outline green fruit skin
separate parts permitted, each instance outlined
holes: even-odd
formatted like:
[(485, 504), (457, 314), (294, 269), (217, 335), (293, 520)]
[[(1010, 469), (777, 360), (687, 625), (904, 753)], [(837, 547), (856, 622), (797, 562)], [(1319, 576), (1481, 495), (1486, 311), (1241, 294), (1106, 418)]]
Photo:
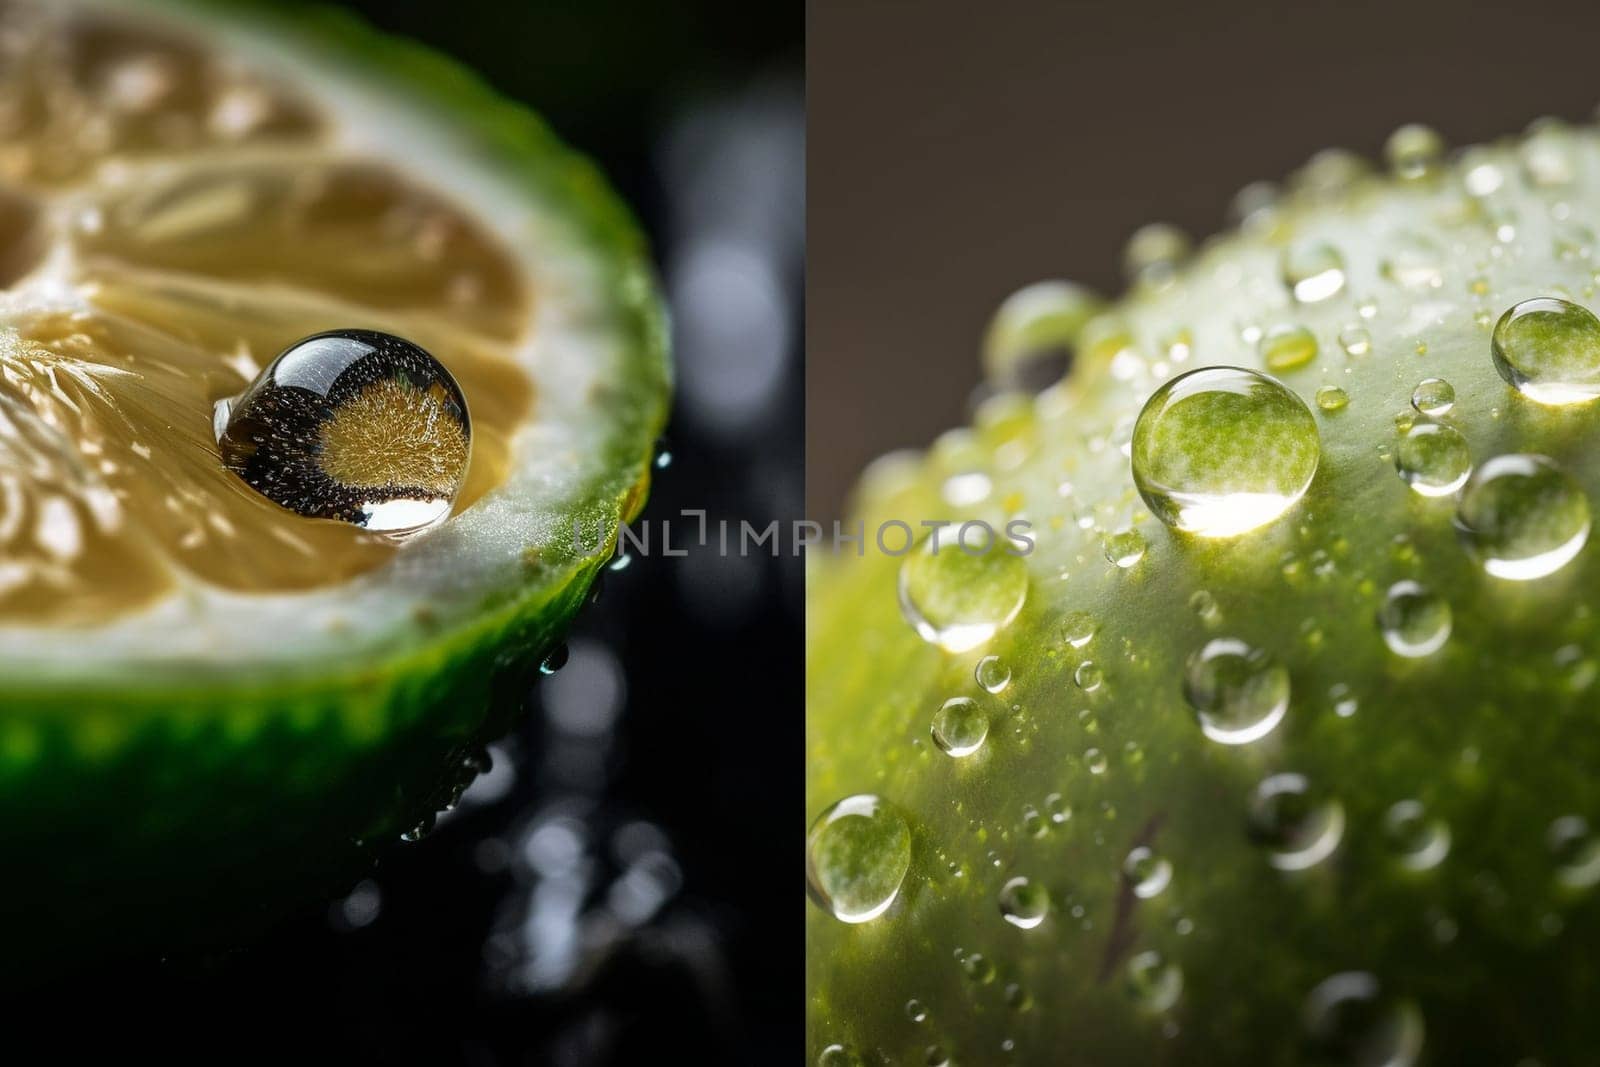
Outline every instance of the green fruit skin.
[[(1509, 451), (1546, 454), (1600, 500), (1600, 418), (1592, 405), (1550, 410), (1515, 395), (1491, 365), (1488, 331), (1501, 308), (1558, 286), (1592, 303), (1593, 267), (1552, 261), (1535, 193), (1516, 203), (1519, 237), (1502, 260), (1487, 254), (1497, 239), (1444, 178), (1411, 189), (1365, 178), (1324, 212), (1316, 189), (1286, 207), (1283, 229), (1337, 227), (1351, 278), (1341, 297), (1307, 308), (1216, 294), (1226, 261), (1273, 282), (1284, 233), (1222, 239), (1166, 293), (1135, 295), (1112, 311), (1147, 358), (1177, 327), (1196, 326), (1194, 365), (1260, 366), (1239, 324), (1304, 321), (1323, 339), (1319, 359), (1282, 377), (1318, 416), (1323, 462), (1304, 501), (1262, 530), (1213, 542), (1168, 530), (1137, 502), (1126, 460), (1106, 441), (1138, 411), (1138, 394), (1108, 371), (1119, 344), (1083, 347), (1073, 377), (1018, 420), (980, 411), (972, 432), (992, 454), (1028, 457), (993, 469), (995, 491), (974, 513), (999, 528), (1017, 496), (1040, 537), (1023, 612), (987, 646), (951, 656), (921, 640), (901, 615), (895, 591), (900, 560), (875, 552), (817, 562), (808, 577), (807, 820), (844, 795), (875, 793), (908, 814), (913, 863), (895, 902), (879, 919), (851, 926), (806, 903), (808, 1056), (842, 1044), (867, 1063), (955, 1062), (961, 1064), (1334, 1064), (1303, 1022), (1309, 991), (1334, 974), (1363, 970), (1424, 1020), (1421, 1064), (1591, 1063), (1600, 1032), (1600, 906), (1595, 890), (1564, 883), (1547, 839), (1552, 821), (1574, 814), (1600, 826), (1600, 688), (1595, 685), (1600, 562), (1593, 544), (1557, 573), (1532, 583), (1490, 580), (1460, 544), (1451, 500), (1424, 500), (1394, 474), (1394, 419), (1421, 378), (1445, 377), (1458, 395), (1448, 422), (1466, 434), (1475, 462)], [(1205, 738), (1182, 694), (1183, 665), (1195, 648), (1225, 635), (1267, 650), (1290, 669), (1293, 697), (1283, 723), (1259, 742), (1231, 747)], [(1304, 774), (1341, 803), (1345, 829), (1336, 851), (1304, 871), (1276, 870), (1247, 828), (1256, 783), (1284, 771)], [(1375, 620), (1388, 586), (1413, 578), (1449, 598), (1455, 627), (1443, 650), (1407, 661), (1387, 650)], [(916, 472), (876, 473), (855, 509), (869, 530), (887, 519), (969, 518), (940, 500), (937, 454)], [(1450, 828), (1450, 852), (1435, 868), (1412, 871), (1386, 837), (1385, 813), (1412, 798)], [(952, 760), (928, 740), (932, 713), (954, 695), (984, 702), (993, 724), (979, 753)], [(1412, 227), (1435, 237), (1446, 271), (1442, 286), (1413, 294), (1383, 280), (1381, 262)], [(1182, 969), (1183, 990), (1171, 1009), (1152, 1011), (1129, 986), (1128, 961), (1151, 950)], [(1033, 930), (1007, 924), (996, 902), (1002, 885), (1019, 874), (1047, 887), (1050, 914)], [(1137, 899), (1122, 864), (1140, 844), (1172, 863), (1172, 884), (1150, 899)], [(1106, 564), (1097, 538), (1131, 519), (1150, 549), (1131, 570)], [(1587, 178), (1565, 201), (1593, 205), (1600, 140), (1575, 132)], [(989, 654), (1011, 667), (1012, 685), (992, 698), (973, 682), (973, 666)], [(1081, 650), (1057, 636), (1061, 619), (1074, 610), (1092, 613), (1100, 629)], [(1054, 793), (1074, 814), (1035, 837), (1025, 812)], [(1345, 361), (1334, 338), (1354, 320), (1372, 331), (1372, 354)], [(1348, 409), (1316, 413), (1311, 397), (1325, 383), (1349, 390)], [(1105, 683), (1086, 693), (1072, 679), (1084, 659), (1101, 667)], [(1516, 145), (1499, 145), (1489, 159), (1516, 175)], [(1373, 294), (1378, 312), (1358, 320), (1354, 301)], [(994, 968), (962, 968), (957, 955), (977, 952)], [(1201, 592), (1218, 606), (1210, 618), (1191, 605)], [(1477, 319), (1474, 274), (1489, 275)], [(1410, 314), (1424, 300), (1448, 306), (1425, 317)], [(1346, 693), (1360, 702), (1353, 715), (1334, 712)], [(1078, 531), (1079, 514), (1095, 515), (1097, 531)]]
[[(477, 138), (486, 164), (513, 174), (578, 232), (578, 248), (602, 267), (611, 301), (608, 314), (626, 365), (607, 409), (613, 427), (603, 445), (609, 476), (590, 485), (572, 509), (585, 531), (604, 530), (597, 552), (577, 557), (564, 534), (524, 561), (521, 581), (487, 594), (474, 614), (440, 621), (426, 637), (400, 637), (386, 649), (337, 667), (265, 677), (218, 662), (83, 682), (0, 677), (0, 849), (7, 873), (0, 881), (0, 918), (9, 932), (0, 963), (0, 988), (27, 987), (106, 956), (228, 947), (249, 939), (291, 910), (340, 891), (371, 867), (380, 850), (454, 800), (474, 775), (468, 759), (514, 723), (541, 660), (559, 644), (615, 543), (617, 529), (642, 509), (672, 385), (664, 307), (639, 229), (592, 165), (563, 146), (533, 114), (498, 97), (467, 71), (411, 43), (381, 36), (344, 13), (321, 9), (254, 11), (275, 31), (333, 54)], [(198, 2), (193, 7), (233, 10), (240, 5)]]

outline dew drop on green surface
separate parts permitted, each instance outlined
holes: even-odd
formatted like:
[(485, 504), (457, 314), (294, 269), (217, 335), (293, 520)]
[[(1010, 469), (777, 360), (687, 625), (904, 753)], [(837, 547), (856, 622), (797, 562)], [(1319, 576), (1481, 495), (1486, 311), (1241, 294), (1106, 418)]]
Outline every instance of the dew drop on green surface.
[(817, 1067), (862, 1067), (863, 1061), (853, 1049), (846, 1045), (835, 1043), (825, 1047), (819, 1055), (817, 1061)]
[(1132, 472), (1137, 488), (1150, 511), (1172, 528), (1204, 536), (1232, 536), (1257, 528), (1279, 517), (1303, 496), (1318, 468), (1321, 446), (1314, 417), (1300, 397), (1272, 377), (1241, 368), (1212, 367), (1188, 372), (1167, 382), (1148, 399), (1136, 422), (1131, 449)]
[(1436, 377), (1431, 377), (1422, 380), (1413, 390), (1411, 397), (1412, 407), (1420, 414), (1431, 417), (1440, 417), (1449, 413), (1455, 402), (1455, 391), (1448, 381)]
[(1011, 671), (1008, 665), (997, 656), (985, 656), (979, 660), (974, 669), (974, 677), (979, 686), (991, 694), (997, 694), (1005, 690), (1011, 681)]
[(1412, 490), (1425, 497), (1447, 496), (1462, 487), (1472, 470), (1470, 449), (1464, 436), (1452, 426), (1425, 421), (1409, 421), (1409, 411), (1406, 419), (1396, 425), (1400, 432), (1393, 454), (1393, 461), (1398, 474)]
[(1063, 825), (1072, 818), (1072, 808), (1059, 793), (1051, 793), (1045, 799), (1045, 811), (1049, 818), (1051, 823), (1055, 825)]
[(1184, 696), (1195, 711), (1203, 733), (1210, 739), (1228, 745), (1243, 745), (1264, 737), (1278, 725), (1287, 710), (1290, 694), (1289, 672), (1268, 653), (1233, 637), (1213, 638), (1191, 655), (1186, 664), (1183, 682)]
[(914, 998), (907, 1001), (905, 1007), (905, 1014), (910, 1021), (920, 1024), (928, 1019), (928, 1011), (925, 1005), (919, 1000)]
[(1577, 147), (1571, 130), (1562, 122), (1546, 120), (1537, 124), (1519, 146), (1523, 170), (1531, 185), (1542, 188), (1552, 188), (1570, 184), (1576, 177), (1578, 169)]
[(1170, 884), (1173, 872), (1171, 863), (1157, 854), (1149, 846), (1138, 846), (1131, 850), (1125, 858), (1122, 868), (1122, 872), (1135, 896), (1140, 899), (1149, 899), (1158, 895)]
[(1288, 772), (1270, 775), (1256, 786), (1250, 798), (1247, 815), (1248, 838), (1263, 848), (1270, 866), (1283, 871), (1299, 871), (1313, 867), (1334, 853), (1342, 838), (1345, 821), (1343, 807), (1336, 798), (1326, 795), (1303, 774)]
[(988, 381), (1007, 386), (1036, 385), (1039, 371), (1059, 373), (1064, 368), (1086, 324), (1104, 308), (1102, 298), (1082, 287), (1066, 281), (1044, 281), (1024, 287), (1007, 298), (993, 316), (984, 338), (983, 363)]
[(1284, 249), (1281, 261), (1282, 277), (1297, 302), (1304, 303), (1316, 303), (1331, 298), (1343, 290), (1346, 280), (1344, 259), (1336, 247), (1323, 242), (1303, 242)]
[(1091, 773), (1095, 775), (1103, 774), (1108, 768), (1108, 760), (1104, 752), (1096, 747), (1091, 747), (1084, 752), (1084, 764)]
[(1561, 885), (1569, 889), (1588, 889), (1600, 882), (1600, 838), (1595, 835), (1586, 819), (1577, 815), (1566, 815), (1554, 820), (1547, 829), (1546, 842), (1556, 866), (1555, 879)]
[(1441, 820), (1430, 816), (1423, 804), (1415, 799), (1406, 799), (1391, 805), (1384, 815), (1383, 826), (1385, 842), (1403, 867), (1416, 871), (1428, 870), (1440, 865), (1448, 855), (1451, 845), (1451, 835), (1448, 825)]
[(1401, 126), (1392, 133), (1384, 145), (1384, 156), (1393, 173), (1403, 180), (1415, 180), (1425, 177), (1439, 168), (1446, 149), (1445, 141), (1439, 133), (1428, 126), (1413, 123)]
[(922, 544), (907, 555), (899, 570), (899, 600), (904, 617), (925, 640), (955, 654), (983, 645), (1012, 620), (1020, 610), (1027, 595), (1028, 581), (1026, 562), (998, 540), (983, 541), (976, 537), (964, 543), (957, 526), (944, 526), (935, 530)]
[(955, 697), (946, 701), (934, 715), (930, 729), (931, 736), (941, 751), (952, 757), (966, 757), (982, 747), (989, 731), (989, 717), (976, 702), (967, 697)]
[(1174, 278), (1177, 268), (1188, 256), (1191, 246), (1190, 238), (1176, 227), (1165, 223), (1150, 223), (1137, 230), (1129, 239), (1124, 250), (1124, 269), (1128, 281), (1155, 287), (1163, 287)]
[(1104, 540), (1103, 549), (1106, 560), (1121, 569), (1128, 569), (1138, 564), (1143, 558), (1147, 550), (1147, 543), (1139, 532), (1130, 528), (1109, 534)]
[(1333, 413), (1341, 411), (1348, 406), (1349, 398), (1347, 392), (1341, 387), (1332, 384), (1320, 386), (1315, 395), (1316, 402), (1320, 410), (1329, 413)]
[(876, 795), (859, 794), (842, 799), (827, 809), (815, 821), (807, 835), (807, 895), (826, 912), (847, 923), (862, 923), (878, 917), (894, 902), (911, 861), (911, 831), (903, 815)]
[(1168, 960), (1158, 951), (1151, 950), (1138, 953), (1129, 959), (1125, 972), (1127, 992), (1141, 1010), (1155, 1014), (1166, 1012), (1176, 1004), (1182, 993), (1184, 984), (1183, 974), (1178, 965)]
[(1259, 342), (1259, 352), (1267, 369), (1276, 373), (1292, 371), (1308, 365), (1315, 359), (1318, 353), (1318, 345), (1314, 334), (1306, 327), (1295, 325), (1282, 325), (1269, 330)]
[(1475, 471), (1463, 490), (1457, 514), (1457, 526), (1469, 551), (1489, 575), (1510, 580), (1532, 580), (1552, 574), (1570, 562), (1585, 546), (1591, 525), (1589, 500), (1575, 481), (1549, 458), (1528, 454), (1494, 456)]
[(978, 952), (963, 954), (960, 960), (960, 965), (964, 973), (970, 980), (979, 984), (989, 984), (995, 977), (995, 966), (986, 956)]
[(1388, 589), (1385, 601), (1378, 614), (1378, 622), (1385, 643), (1392, 652), (1405, 658), (1420, 658), (1431, 654), (1443, 647), (1450, 635), (1452, 627), (1452, 612), (1447, 600), (1413, 580), (1401, 580)]
[(1370, 333), (1362, 326), (1351, 326), (1342, 330), (1338, 336), (1339, 344), (1349, 357), (1359, 358), (1368, 355), (1371, 350), (1371, 340)]
[(1000, 890), (998, 901), (1001, 914), (1006, 922), (1021, 929), (1033, 929), (1042, 923), (1049, 910), (1049, 897), (1043, 886), (1025, 877), (1018, 876), (1007, 881)]
[(1590, 401), (1600, 395), (1600, 320), (1585, 307), (1554, 297), (1539, 297), (1519, 302), (1503, 313), (1493, 329), (1490, 353), (1499, 375), (1523, 395), (1539, 403), (1554, 406)]
[(1099, 667), (1091, 661), (1085, 661), (1074, 670), (1074, 681), (1078, 688), (1086, 692), (1092, 692), (1098, 689), (1103, 683), (1103, 673)]
[(1368, 972), (1351, 971), (1333, 975), (1318, 984), (1308, 995), (1303, 1008), (1303, 1024), (1316, 1051), (1325, 1059), (1347, 1067), (1412, 1067), (1420, 1056), (1424, 1042), (1424, 1027), (1421, 1014), (1411, 1002), (1385, 996), (1377, 979)]
[(1098, 629), (1098, 623), (1091, 614), (1081, 611), (1074, 611), (1064, 615), (1058, 627), (1062, 640), (1072, 648), (1082, 648), (1092, 640)]
[(924, 1067), (950, 1067), (951, 1060), (949, 1053), (941, 1046), (935, 1045), (928, 1047), (925, 1051), (923, 1062)]

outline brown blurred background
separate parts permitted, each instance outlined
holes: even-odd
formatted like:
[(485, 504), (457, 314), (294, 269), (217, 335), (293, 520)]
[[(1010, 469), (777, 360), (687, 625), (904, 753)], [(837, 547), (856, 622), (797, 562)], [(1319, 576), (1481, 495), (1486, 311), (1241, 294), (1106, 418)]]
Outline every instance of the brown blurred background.
[(1322, 3), (1204, 2), (986, 3), (963, 0), (813, 0), (808, 11), (807, 508), (813, 519), (835, 517), (858, 470), (875, 455), (901, 445), (924, 446), (938, 432), (966, 420), (965, 404), (978, 380), (978, 343), (989, 314), (1006, 294), (1029, 281), (1062, 276), (1110, 293), (1120, 290), (1121, 245), (1145, 221), (1175, 222), (1198, 239), (1221, 227), (1232, 195), (1252, 179), (1277, 179), (1321, 148), (1338, 144), (1376, 158), (1389, 131), (1408, 120), (1431, 124), (1455, 145), (1514, 132), (1541, 114), (1588, 120), (1600, 96), (1600, 2), (1533, 0), (1476, 5), (1457, 0)]

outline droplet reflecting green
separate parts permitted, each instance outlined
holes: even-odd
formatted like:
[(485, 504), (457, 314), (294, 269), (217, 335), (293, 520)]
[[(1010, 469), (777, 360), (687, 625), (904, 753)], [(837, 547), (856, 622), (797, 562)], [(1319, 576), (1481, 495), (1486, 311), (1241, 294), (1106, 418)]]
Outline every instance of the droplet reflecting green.
[(1555, 297), (1540, 297), (1516, 303), (1501, 316), (1493, 330), (1490, 353), (1500, 376), (1522, 394), (1539, 403), (1556, 406), (1589, 401), (1600, 395), (1600, 319), (1582, 306)]
[(1391, 651), (1406, 658), (1418, 658), (1430, 655), (1444, 646), (1452, 630), (1452, 613), (1447, 600), (1413, 580), (1403, 580), (1390, 587), (1378, 617), (1379, 625), (1384, 641)]
[(1462, 487), (1472, 470), (1471, 454), (1466, 439), (1452, 426), (1424, 421), (1416, 421), (1402, 427), (1393, 457), (1396, 471), (1412, 490), (1423, 496), (1436, 497), (1449, 495)]
[(899, 599), (903, 615), (924, 639), (952, 653), (964, 652), (986, 643), (1018, 614), (1027, 595), (1028, 579), (1025, 561), (998, 539), (963, 541), (959, 526), (940, 526), (903, 560), (899, 574)]
[(1532, 580), (1554, 573), (1573, 559), (1586, 543), (1592, 521), (1587, 497), (1575, 481), (1547, 457), (1525, 454), (1494, 456), (1473, 473), (1462, 493), (1456, 523), (1468, 548), (1489, 575), (1512, 580)]
[(946, 701), (935, 714), (929, 731), (935, 743), (947, 755), (958, 758), (970, 755), (982, 747), (989, 730), (988, 716), (978, 704), (969, 698), (957, 697)]
[(1025, 877), (1018, 876), (1008, 880), (1000, 890), (999, 899), (1000, 912), (1007, 922), (1021, 929), (1033, 929), (1042, 923), (1049, 910), (1049, 897), (1043, 886)]
[(827, 913), (847, 923), (862, 923), (878, 917), (893, 903), (909, 868), (911, 856), (911, 833), (905, 818), (883, 800), (872, 794), (859, 794), (842, 799), (824, 811), (813, 824), (807, 836), (807, 885), (809, 897)]
[(1287, 670), (1266, 651), (1257, 649), (1236, 638), (1224, 637), (1210, 640), (1187, 659), (1183, 683), (1184, 695), (1196, 714), (1203, 733), (1212, 740), (1229, 745), (1245, 745), (1269, 734), (1283, 718), (1289, 704), (1290, 680)]

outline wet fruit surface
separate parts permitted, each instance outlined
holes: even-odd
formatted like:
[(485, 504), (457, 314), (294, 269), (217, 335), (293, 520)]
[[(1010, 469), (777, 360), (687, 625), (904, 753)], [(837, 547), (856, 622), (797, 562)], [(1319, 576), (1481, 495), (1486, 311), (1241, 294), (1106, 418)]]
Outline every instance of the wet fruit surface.
[[(1451, 155), (1432, 132), (1408, 127), (1389, 143), (1387, 176), (1347, 153), (1320, 153), (1272, 198), (1255, 197), (1244, 231), (1188, 249), (1144, 239), (1129, 260), (1137, 283), (1075, 335), (1071, 373), (1036, 394), (1003, 393), (976, 408), (962, 469), (987, 480), (983, 497), (952, 505), (936, 455), (862, 487), (854, 510), (869, 532), (889, 519), (1026, 520), (1036, 542), (1015, 618), (962, 650), (925, 641), (900, 612), (897, 559), (843, 557), (814, 563), (808, 655), (808, 818), (842, 796), (869, 790), (896, 804), (912, 825), (912, 860), (896, 902), (872, 922), (849, 926), (807, 906), (812, 1055), (832, 1041), (887, 1060), (919, 1062), (931, 1045), (955, 1063), (1582, 1063), (1599, 1037), (1589, 947), (1600, 933), (1596, 839), (1600, 630), (1593, 608), (1600, 577), (1588, 531), (1600, 480), (1600, 428), (1591, 399), (1600, 244), (1582, 221), (1600, 199), (1600, 134), (1547, 121), (1520, 138)], [(956, 698), (991, 704), (982, 748), (952, 760), (928, 739), (928, 711)], [(1005, 690), (991, 696), (975, 678), (984, 656), (1008, 666)], [(963, 595), (980, 600), (998, 588), (974, 574)]]

